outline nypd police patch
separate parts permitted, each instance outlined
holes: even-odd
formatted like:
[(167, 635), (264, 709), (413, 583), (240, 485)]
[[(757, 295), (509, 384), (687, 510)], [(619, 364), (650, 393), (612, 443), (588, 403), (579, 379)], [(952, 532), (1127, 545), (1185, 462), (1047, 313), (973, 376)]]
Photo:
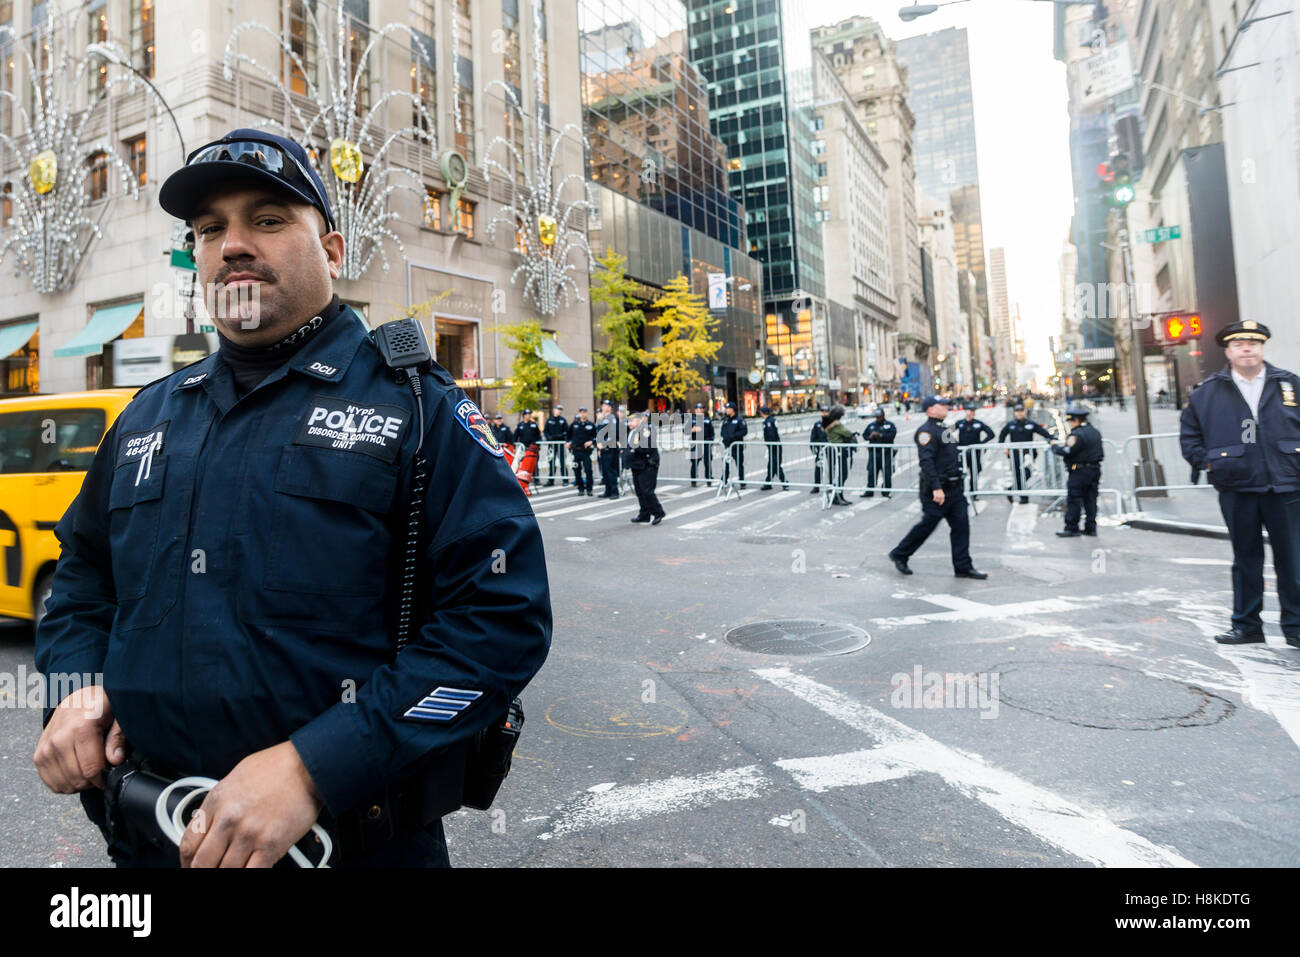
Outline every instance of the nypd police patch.
[(486, 418), (473, 401), (467, 398), (457, 403), (455, 411), (456, 419), (472, 438), (490, 453), (499, 458), (503, 457), (504, 453)]

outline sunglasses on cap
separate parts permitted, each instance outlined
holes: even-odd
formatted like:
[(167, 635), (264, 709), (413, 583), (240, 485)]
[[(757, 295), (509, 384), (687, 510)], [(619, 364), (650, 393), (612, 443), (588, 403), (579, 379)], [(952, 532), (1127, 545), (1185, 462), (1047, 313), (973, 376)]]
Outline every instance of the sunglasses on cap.
[(294, 156), (277, 146), (254, 140), (240, 140), (213, 144), (195, 151), (187, 160), (186, 167), (204, 163), (224, 161), (243, 163), (258, 168), (297, 187), (305, 186), (312, 196), (316, 197), (319, 207), (331, 229), (336, 228), (332, 218), (326, 211), (330, 208), (327, 200), (317, 187), (314, 179)]

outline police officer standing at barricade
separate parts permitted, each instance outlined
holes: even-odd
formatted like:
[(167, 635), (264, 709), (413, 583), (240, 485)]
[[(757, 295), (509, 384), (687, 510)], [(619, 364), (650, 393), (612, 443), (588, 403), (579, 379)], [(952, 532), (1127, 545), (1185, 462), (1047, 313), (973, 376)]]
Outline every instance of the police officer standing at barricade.
[(548, 443), (547, 448), (548, 486), (553, 486), (557, 471), (556, 464), (558, 460), (558, 473), (561, 477), (563, 486), (568, 485), (565, 443), (569, 432), (569, 423), (562, 414), (563, 406), (557, 404), (546, 422), (543, 430), (544, 436)]
[(691, 486), (695, 488), (698, 468), (702, 463), (706, 485), (712, 485), (712, 464), (713, 444), (715, 437), (714, 427), (711, 417), (707, 414), (705, 404), (697, 402), (694, 408), (694, 413), (687, 424), (688, 434)]
[(611, 399), (604, 399), (601, 404), (601, 417), (597, 423), (597, 448), (604, 491), (601, 497), (615, 499), (619, 497), (618, 486), (621, 446), (619, 419), (613, 408)]
[[(43, 673), (102, 673), (102, 682), (50, 708), (33, 760), (44, 783), (57, 793), (80, 793), (88, 814), (105, 833), (115, 863), (138, 866), (269, 867), (317, 823), (334, 837), (335, 865), (382, 867), (447, 865), (441, 821), (425, 799), (449, 771), (443, 752), (496, 725), (547, 655), (552, 621), (542, 542), (535, 518), (482, 414), (443, 368), (428, 360), (399, 371), (419, 332), (373, 331), (332, 292), (345, 255), (326, 194), (301, 145), (263, 130), (242, 129), (199, 149), (161, 186), (159, 204), (193, 226), (198, 280), (207, 290), (255, 286), (252, 315), (216, 302), (219, 351), (140, 390), (103, 438), (79, 494), (55, 529), (63, 549), (34, 649)], [(131, 840), (120, 818), (106, 819), (105, 772), (129, 758), (168, 779), (194, 775), (217, 779), (200, 806), (201, 825), (184, 829), (178, 851)], [(408, 524), (419, 531), (410, 572), (417, 612), (407, 631), (403, 587)]]
[(743, 419), (737, 415), (736, 402), (728, 401), (725, 406), (726, 416), (721, 428), (722, 438), (726, 458), (724, 464), (724, 483), (734, 467), (735, 473), (735, 480), (742, 489), (744, 485), (744, 444), (743, 440), (747, 433), (747, 425)]
[(636, 412), (629, 415), (629, 431), (624, 456), (626, 467), (631, 471), (633, 484), (639, 507), (638, 515), (631, 519), (632, 523), (660, 524), (665, 516), (664, 510), (655, 493), (660, 456), (657, 445), (658, 437), (650, 427), (647, 412)]
[(521, 420), (515, 428), (514, 434), (515, 442), (526, 447), (535, 444), (539, 444), (542, 439), (542, 433), (533, 418), (534, 414), (532, 410), (526, 408), (521, 415)]
[[(1018, 402), (1013, 407), (1013, 418), (1004, 425), (998, 437), (998, 442), (1028, 443), (1033, 441), (1035, 436), (1040, 436), (1050, 441), (1055, 437), (1036, 421), (1027, 418), (1025, 406)], [(1024, 490), (1031, 474), (1030, 460), (1034, 450), (1003, 450), (1011, 458), (1015, 489)], [(1019, 497), (1021, 505), (1029, 502), (1029, 497), (1023, 495)], [(1013, 498), (1008, 496), (1008, 502)]]
[(515, 442), (514, 434), (504, 422), (504, 416), (499, 412), (495, 414), (491, 427), (491, 431), (500, 446), (513, 446)]
[[(1067, 481), (1067, 505), (1064, 519), (1065, 529), (1056, 533), (1058, 537), (1096, 536), (1096, 513), (1102, 461), (1104, 457), (1102, 438), (1098, 430), (1087, 421), (1088, 410), (1079, 405), (1067, 408), (1066, 417), (1071, 431), (1065, 442), (1053, 446), (1052, 451), (1062, 456), (1069, 470)], [(1078, 526), (1081, 511), (1085, 517), (1084, 529), (1081, 533)]]
[[(883, 479), (884, 490), (881, 497), (889, 498), (892, 487), (893, 460), (894, 454), (893, 449), (871, 448), (867, 449), (867, 487), (860, 497), (868, 498), (874, 496), (878, 478)], [(864, 429), (863, 436), (869, 446), (882, 445), (893, 445), (897, 432), (897, 427), (886, 419), (884, 408), (878, 408), (874, 421)]]
[(964, 408), (964, 418), (956, 424), (959, 445), (964, 451), (964, 465), (968, 480), (968, 487), (971, 492), (978, 491), (978, 480), (982, 465), (982, 451), (968, 447), (988, 442), (996, 436), (991, 427), (975, 416), (976, 408), (974, 402), (966, 402)]
[(1223, 645), (1264, 642), (1261, 615), (1264, 594), (1262, 529), (1267, 529), (1272, 550), (1280, 609), (1280, 626), (1288, 646), (1300, 646), (1300, 376), (1263, 361), (1263, 345), (1271, 336), (1267, 327), (1250, 319), (1229, 325), (1219, 332), (1215, 341), (1225, 349), (1228, 366), (1206, 379), (1192, 392), (1181, 414), (1181, 444), (1183, 456), (1193, 468), (1205, 471), (1208, 481), (1218, 489), (1220, 508), (1229, 532), (1233, 553), (1232, 575), (1234, 602), (1231, 630), (1214, 638)]
[(943, 422), (949, 410), (947, 399), (932, 395), (922, 399), (921, 408), (928, 420), (919, 427), (914, 437), (918, 452), (922, 517), (887, 556), (904, 576), (912, 574), (907, 561), (921, 546), (941, 520), (946, 520), (950, 528), (950, 545), (955, 577), (985, 580), (989, 575), (975, 570), (969, 552), (969, 521), (961, 474), (959, 448), (954, 430), (945, 429)]
[(821, 417), (813, 422), (810, 435), (810, 446), (812, 450), (814, 459), (814, 467), (813, 488), (810, 494), (818, 494), (822, 483), (823, 473), (823, 467), (828, 458), (828, 451), (827, 444), (829, 440), (826, 431), (826, 427), (829, 423), (827, 407), (820, 407)]
[(593, 496), (593, 483), (592, 454), (595, 449), (597, 433), (596, 424), (588, 420), (587, 408), (581, 407), (578, 411), (578, 417), (570, 426), (567, 436), (568, 445), (573, 454), (575, 483), (579, 495)]
[(782, 463), (782, 449), (780, 445), (781, 440), (775, 415), (769, 407), (764, 406), (759, 410), (765, 417), (763, 428), (763, 435), (767, 450), (767, 470), (763, 490), (771, 489), (771, 482), (778, 477), (785, 491), (789, 489)]

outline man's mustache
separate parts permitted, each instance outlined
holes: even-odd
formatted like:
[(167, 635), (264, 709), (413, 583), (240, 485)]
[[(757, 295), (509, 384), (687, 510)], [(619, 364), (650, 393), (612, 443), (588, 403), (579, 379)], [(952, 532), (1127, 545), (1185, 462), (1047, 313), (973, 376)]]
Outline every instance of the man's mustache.
[(230, 276), (238, 274), (247, 274), (267, 282), (278, 282), (278, 275), (269, 267), (238, 265), (229, 265), (221, 268), (212, 281), (218, 284), (225, 284)]

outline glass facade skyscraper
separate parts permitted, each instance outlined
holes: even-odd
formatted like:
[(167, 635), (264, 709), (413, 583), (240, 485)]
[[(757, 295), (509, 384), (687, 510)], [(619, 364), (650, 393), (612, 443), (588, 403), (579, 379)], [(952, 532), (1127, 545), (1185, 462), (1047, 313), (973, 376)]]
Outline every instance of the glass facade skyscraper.
[[(711, 128), (728, 147), (731, 194), (746, 208), (749, 251), (763, 263), (764, 289), (769, 311), (785, 312), (797, 291), (814, 298), (825, 296), (823, 255), (815, 195), (818, 181), (815, 155), (810, 34), (803, 0), (689, 0), (689, 56), (708, 82)], [(800, 322), (797, 308), (791, 321)]]
[(975, 274), (980, 312), (989, 317), (973, 101), (966, 29), (951, 28), (896, 41), (897, 56), (908, 70), (908, 105), (915, 118), (913, 138), (915, 178), (927, 194), (948, 202), (952, 210), (958, 268)]

